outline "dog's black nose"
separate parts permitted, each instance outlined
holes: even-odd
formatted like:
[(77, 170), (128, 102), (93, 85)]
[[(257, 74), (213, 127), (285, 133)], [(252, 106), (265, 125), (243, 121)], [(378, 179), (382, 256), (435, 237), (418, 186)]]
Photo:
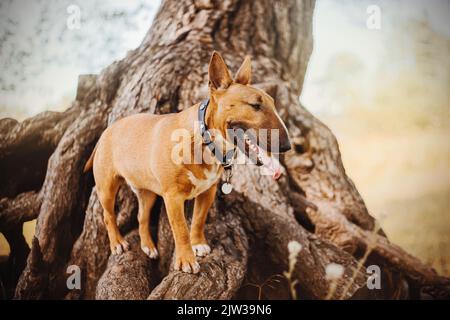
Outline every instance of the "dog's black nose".
[(288, 151), (291, 150), (291, 146), (290, 139), (286, 139), (284, 140), (283, 140), (280, 146), (280, 152), (283, 153)]

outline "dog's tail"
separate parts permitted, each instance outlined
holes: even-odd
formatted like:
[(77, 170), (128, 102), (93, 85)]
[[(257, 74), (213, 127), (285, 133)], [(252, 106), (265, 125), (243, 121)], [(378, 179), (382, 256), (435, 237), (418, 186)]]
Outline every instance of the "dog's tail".
[(92, 153), (86, 163), (83, 170), (83, 173), (85, 173), (92, 169), (93, 165), (94, 156), (97, 149), (98, 143), (97, 143)]

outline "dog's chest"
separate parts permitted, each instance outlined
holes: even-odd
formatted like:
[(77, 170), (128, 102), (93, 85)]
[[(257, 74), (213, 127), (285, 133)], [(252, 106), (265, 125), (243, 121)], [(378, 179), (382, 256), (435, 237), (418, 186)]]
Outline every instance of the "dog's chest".
[(220, 179), (221, 173), (220, 166), (215, 165), (208, 169), (203, 169), (203, 173), (204, 177), (200, 178), (196, 177), (192, 171), (188, 171), (188, 177), (192, 184), (193, 188), (190, 194), (189, 199), (195, 198), (200, 194), (207, 190)]

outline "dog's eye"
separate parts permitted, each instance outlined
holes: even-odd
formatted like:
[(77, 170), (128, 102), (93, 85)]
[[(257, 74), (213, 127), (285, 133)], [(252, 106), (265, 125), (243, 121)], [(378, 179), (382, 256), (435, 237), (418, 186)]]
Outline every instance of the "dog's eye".
[(256, 110), (260, 110), (261, 109), (261, 105), (259, 104), (250, 104), (251, 107)]

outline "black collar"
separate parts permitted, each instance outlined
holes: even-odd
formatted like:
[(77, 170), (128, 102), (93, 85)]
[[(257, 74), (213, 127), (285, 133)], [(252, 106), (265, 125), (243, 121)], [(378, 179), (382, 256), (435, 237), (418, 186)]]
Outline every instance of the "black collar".
[[(225, 169), (231, 169), (232, 163), (235, 153), (235, 149), (227, 151), (225, 155), (223, 155), (219, 148), (218, 149), (216, 145), (212, 139), (211, 133), (208, 129), (205, 118), (208, 105), (209, 105), (209, 99), (204, 99), (201, 103), (198, 110), (198, 119), (200, 128), (200, 132), (203, 139), (203, 143), (207, 145), (213, 154)], [(214, 151), (217, 150), (217, 152)]]

